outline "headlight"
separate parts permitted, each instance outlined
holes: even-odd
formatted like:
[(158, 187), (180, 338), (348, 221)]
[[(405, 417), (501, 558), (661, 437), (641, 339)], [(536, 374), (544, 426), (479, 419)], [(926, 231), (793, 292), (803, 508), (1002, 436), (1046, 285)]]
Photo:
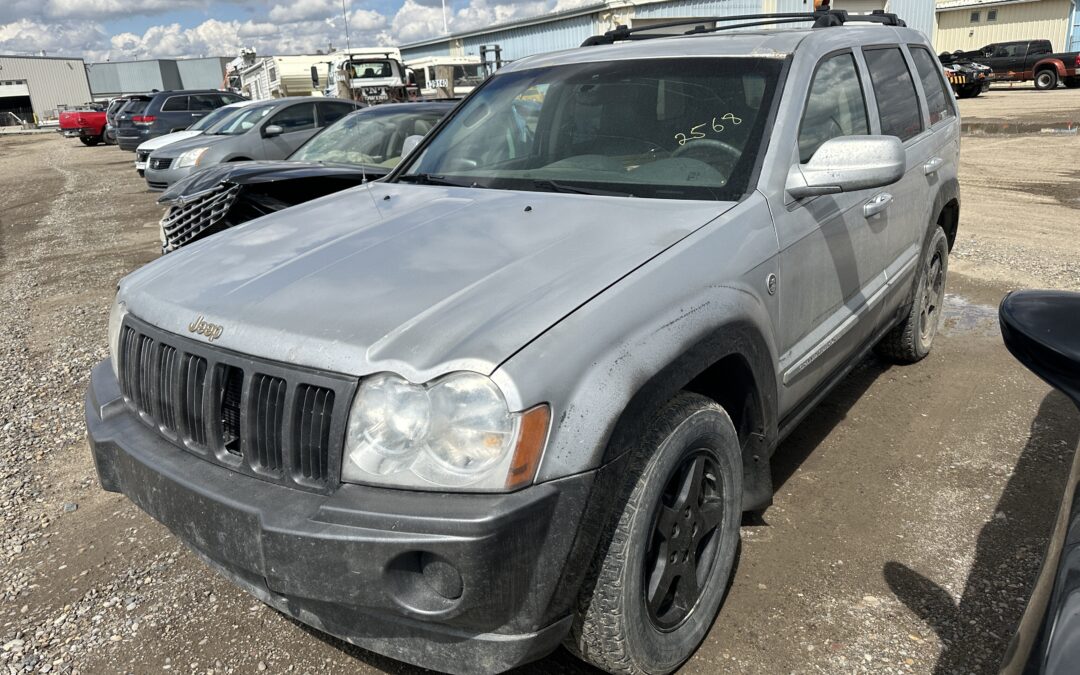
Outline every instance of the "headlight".
[(125, 303), (117, 298), (114, 302), (110, 312), (108, 327), (108, 342), (112, 368), (115, 376), (118, 378), (118, 363), (119, 341), (122, 323), (127, 311)]
[(546, 437), (549, 418), (548, 406), (539, 406), (522, 413), (511, 413), (499, 388), (488, 378), (480, 374), (461, 372), (448, 375), (423, 385), (415, 385), (393, 374), (377, 374), (363, 380), (353, 404), (349, 420), (342, 474), (342, 481), (426, 488), (465, 488), (481, 491), (497, 491), (526, 486), (533, 478)]
[(173, 165), (173, 168), (184, 168), (198, 165), (203, 155), (210, 148), (206, 147), (199, 147), (183, 152), (177, 159)]

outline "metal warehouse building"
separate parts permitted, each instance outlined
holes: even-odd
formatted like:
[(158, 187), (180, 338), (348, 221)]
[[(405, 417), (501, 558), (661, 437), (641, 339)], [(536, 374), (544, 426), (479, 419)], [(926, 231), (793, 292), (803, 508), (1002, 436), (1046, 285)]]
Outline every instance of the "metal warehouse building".
[(57, 107), (73, 107), (92, 100), (84, 62), (79, 58), (0, 56), (0, 116), (12, 120), (10, 113), (27, 122), (57, 118)]
[[(601, 2), (547, 15), (493, 26), (485, 29), (458, 33), (408, 44), (401, 47), (402, 56), (407, 61), (431, 56), (460, 55), (479, 55), (481, 45), (499, 45), (503, 61), (512, 61), (537, 53), (578, 47), (588, 36), (600, 34), (620, 24), (638, 27), (684, 18), (722, 16), (771, 12), (813, 12), (813, 0), (636, 0), (608, 0)], [(859, 13), (880, 9), (896, 13), (910, 25), (933, 37), (935, 18), (934, 0), (834, 0), (833, 7)]]
[(1035, 39), (1049, 39), (1056, 51), (1080, 50), (1080, 0), (942, 0), (937, 4), (938, 26), (935, 44), (939, 51), (974, 50), (991, 43)]
[(184, 89), (215, 89), (221, 87), (230, 59), (221, 57), (190, 59), (164, 59), (93, 63), (87, 66), (90, 88), (95, 99), (104, 99), (124, 94), (147, 93), (155, 90)]

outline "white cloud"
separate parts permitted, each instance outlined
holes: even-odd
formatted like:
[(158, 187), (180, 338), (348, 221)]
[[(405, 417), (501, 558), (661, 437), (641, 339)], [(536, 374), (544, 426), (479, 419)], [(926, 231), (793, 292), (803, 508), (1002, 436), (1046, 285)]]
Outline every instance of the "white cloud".
[[(242, 48), (253, 48), (260, 54), (314, 53), (332, 46), (342, 48), (346, 42), (341, 0), (278, 0), (268, 9), (252, 0), (129, 0), (0, 0), (0, 52), (64, 54), (84, 57), (87, 61), (187, 57), (212, 55), (233, 56)], [(445, 34), (441, 0), (405, 0), (391, 16), (367, 8), (353, 8), (360, 3), (345, 0), (350, 41), (352, 46), (399, 45)], [(594, 0), (447, 0), (446, 22), (450, 32), (479, 29), (490, 25), (587, 4)], [(210, 16), (221, 3), (246, 7), (251, 18), (244, 20), (207, 19), (198, 24), (185, 26), (178, 23), (152, 25), (141, 33), (125, 32), (110, 35), (95, 18), (148, 16), (180, 8), (203, 8)]]
[(65, 20), (83, 18), (100, 19), (123, 16), (151, 15), (176, 10), (194, 8), (205, 8), (209, 6), (209, 0), (47, 0), (42, 4), (45, 16)]
[(108, 40), (106, 33), (96, 24), (79, 22), (70, 24), (45, 23), (26, 19), (0, 25), (0, 53), (31, 54), (38, 54), (43, 51), (48, 55), (71, 54), (100, 54), (103, 46)]
[[(340, 16), (342, 9), (342, 3), (337, 0), (296, 0), (287, 4), (279, 4), (272, 7), (268, 16), (271, 21), (280, 22), (293, 22), (324, 18), (334, 14)], [(351, 5), (351, 0), (346, 0), (346, 6)]]

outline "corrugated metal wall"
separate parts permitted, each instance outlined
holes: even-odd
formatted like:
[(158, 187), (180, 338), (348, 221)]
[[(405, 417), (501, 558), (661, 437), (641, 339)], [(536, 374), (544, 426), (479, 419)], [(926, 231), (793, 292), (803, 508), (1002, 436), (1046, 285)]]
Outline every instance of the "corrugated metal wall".
[(176, 60), (176, 64), (182, 88), (187, 89), (215, 89), (220, 87), (224, 78), (224, 74), (230, 59), (222, 57), (210, 57), (206, 58)]
[(1068, 34), (1065, 51), (1080, 51), (1080, 0), (1073, 0), (1073, 4), (1070, 12), (1070, 16), (1068, 24)]
[(933, 42), (935, 34), (936, 16), (934, 0), (889, 0), (886, 4), (885, 10), (896, 14), (910, 27), (921, 31)]
[[(974, 50), (991, 43), (1031, 39), (1050, 39), (1055, 50), (1065, 50), (1072, 4), (1071, 0), (1040, 0), (1038, 1), (988, 7), (973, 6), (938, 12), (938, 26), (934, 44), (937, 51)], [(994, 22), (987, 22), (987, 12), (991, 10), (996, 10), (998, 16)], [(979, 22), (971, 22), (972, 12), (979, 12)]]
[(70, 59), (0, 56), (0, 80), (6, 81), (25, 80), (28, 88), (34, 113), (40, 119), (51, 119), (55, 117), (57, 106), (76, 106), (92, 99), (85, 63), (80, 59)]
[(95, 97), (106, 97), (124, 94), (147, 93), (156, 90), (178, 89), (182, 87), (179, 71), (174, 61), (166, 60), (146, 60), (140, 61), (93, 63), (88, 66), (90, 85)]

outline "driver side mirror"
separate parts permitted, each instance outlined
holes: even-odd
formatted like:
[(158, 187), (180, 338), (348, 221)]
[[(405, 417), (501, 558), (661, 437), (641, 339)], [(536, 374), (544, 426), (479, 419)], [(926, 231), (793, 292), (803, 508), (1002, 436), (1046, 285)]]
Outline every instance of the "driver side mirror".
[(790, 168), (785, 189), (794, 199), (881, 187), (897, 182), (903, 177), (906, 166), (906, 153), (900, 140), (893, 136), (843, 136), (830, 139), (821, 145), (806, 164), (796, 164)]
[(319, 88), (319, 76), (318, 67), (313, 65), (310, 69), (311, 79), (313, 88)]
[(402, 147), (401, 156), (403, 158), (409, 154), (420, 144), (423, 139), (423, 135), (410, 135), (404, 139)]
[(264, 128), (262, 133), (263, 137), (268, 138), (278, 136), (284, 133), (284, 129), (278, 125), (272, 124), (268, 125)]

